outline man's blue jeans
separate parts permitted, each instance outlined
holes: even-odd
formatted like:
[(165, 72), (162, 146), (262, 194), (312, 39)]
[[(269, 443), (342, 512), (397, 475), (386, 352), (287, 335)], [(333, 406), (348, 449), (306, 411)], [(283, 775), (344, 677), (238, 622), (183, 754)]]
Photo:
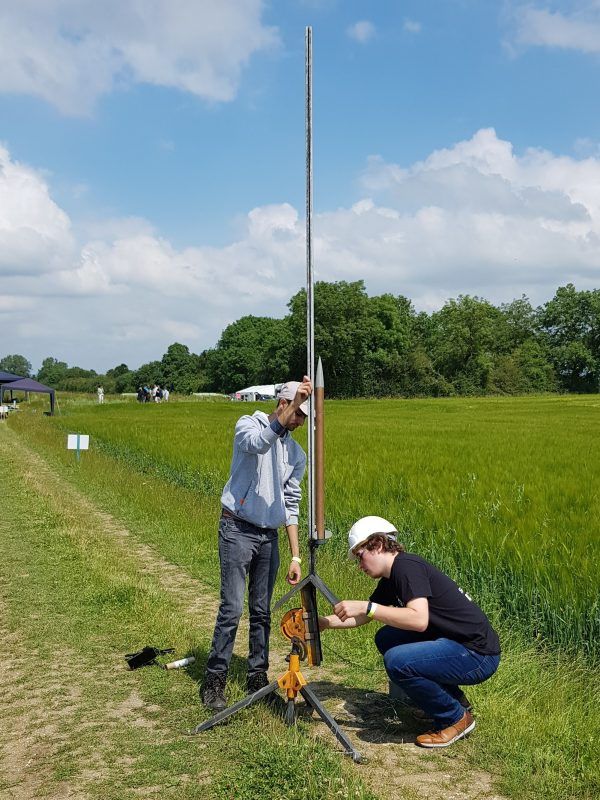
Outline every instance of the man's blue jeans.
[(236, 518), (222, 515), (219, 524), (219, 553), (221, 573), (221, 585), (220, 604), (211, 649), (206, 666), (207, 672), (226, 674), (229, 667), (237, 631), (243, 608), (246, 581), (248, 577), (249, 627), (248, 676), (268, 671), (268, 661), (270, 626), (270, 602), (279, 565), (278, 534), (276, 529), (262, 529)]
[(432, 717), (437, 728), (442, 729), (452, 725), (463, 717), (465, 710), (457, 699), (460, 685), (473, 685), (483, 682), (495, 672), (500, 662), (500, 655), (481, 655), (450, 639), (440, 638), (433, 640), (424, 639), (424, 634), (384, 626), (376, 633), (375, 642), (384, 659), (385, 667), (390, 680), (401, 688), (415, 704)]

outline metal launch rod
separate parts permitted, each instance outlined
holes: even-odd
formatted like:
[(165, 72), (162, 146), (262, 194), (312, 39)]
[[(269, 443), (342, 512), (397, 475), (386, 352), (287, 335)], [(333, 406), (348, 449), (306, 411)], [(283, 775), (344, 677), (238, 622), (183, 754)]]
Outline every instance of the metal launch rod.
[(308, 518), (310, 561), (310, 573), (314, 573), (316, 566), (316, 546), (325, 540), (324, 507), (324, 381), (321, 360), (319, 359), (316, 375), (314, 356), (314, 281), (312, 235), (313, 191), (312, 122), (312, 28), (307, 26), (305, 36), (305, 112), (306, 134), (306, 292), (307, 302), (306, 317), (307, 339), (307, 374), (312, 381), (314, 390), (309, 400), (308, 451)]
[(330, 534), (325, 530), (324, 511), (324, 383), (322, 363), (320, 357), (315, 376), (314, 351), (314, 282), (312, 248), (312, 210), (313, 202), (312, 173), (312, 28), (307, 26), (305, 34), (305, 64), (306, 156), (306, 288), (307, 302), (306, 315), (307, 337), (307, 374), (313, 383), (313, 391), (309, 398), (309, 421), (307, 434), (308, 490), (307, 495), (308, 517), (308, 531), (310, 562), (308, 574), (275, 604), (272, 611), (282, 607), (298, 592), (302, 593), (304, 608), (311, 608), (311, 631), (314, 635), (314, 650), (310, 658), (312, 665), (319, 665), (322, 657), (318, 627), (316, 599), (317, 590), (334, 606), (339, 600), (316, 573), (316, 554), (319, 545), (324, 543)]
[[(306, 291), (307, 373), (314, 387), (314, 286), (312, 244), (313, 177), (312, 142), (312, 27), (307, 27), (305, 31), (305, 133), (306, 155)], [(307, 434), (308, 464), (308, 521), (310, 552), (310, 572), (314, 567), (314, 550), (312, 543), (315, 527), (315, 477), (315, 409), (314, 394), (310, 394), (309, 403), (309, 422)]]

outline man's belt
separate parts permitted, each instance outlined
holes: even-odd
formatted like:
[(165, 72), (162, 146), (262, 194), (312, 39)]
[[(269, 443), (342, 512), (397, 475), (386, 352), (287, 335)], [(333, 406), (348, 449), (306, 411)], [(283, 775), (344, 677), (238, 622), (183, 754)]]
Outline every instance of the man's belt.
[(260, 531), (264, 531), (271, 530), (277, 531), (277, 528), (265, 528), (256, 525), (248, 520), (242, 518), (236, 515), (232, 512), (226, 508), (222, 507), (222, 516), (233, 519), (239, 522), (253, 527)]

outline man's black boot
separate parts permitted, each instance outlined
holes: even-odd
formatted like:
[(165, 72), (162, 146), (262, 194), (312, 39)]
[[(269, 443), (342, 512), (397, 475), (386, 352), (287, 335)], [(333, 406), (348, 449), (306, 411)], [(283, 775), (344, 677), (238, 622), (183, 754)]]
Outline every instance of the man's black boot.
[[(247, 693), (252, 694), (267, 686), (269, 683), (268, 677), (266, 672), (259, 672), (251, 675), (248, 675), (246, 685)], [(283, 709), (285, 705), (281, 697), (277, 692), (274, 692), (269, 694), (259, 702), (264, 702), (273, 709)]]
[(252, 694), (258, 691), (263, 688), (269, 684), (268, 678), (266, 672), (258, 672), (251, 675), (248, 675), (246, 685), (247, 693)]
[(206, 672), (203, 686), (201, 692), (201, 698), (205, 707), (218, 712), (226, 708), (227, 704), (224, 693), (225, 689), (227, 673), (218, 673)]

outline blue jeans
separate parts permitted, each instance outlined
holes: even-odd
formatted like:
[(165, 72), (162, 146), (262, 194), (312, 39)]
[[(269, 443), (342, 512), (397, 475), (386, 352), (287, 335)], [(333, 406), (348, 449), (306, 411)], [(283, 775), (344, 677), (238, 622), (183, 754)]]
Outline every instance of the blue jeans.
[(481, 655), (453, 640), (440, 638), (434, 640), (426, 639), (424, 634), (384, 626), (376, 633), (375, 642), (384, 659), (385, 667), (390, 680), (401, 688), (415, 704), (432, 717), (437, 728), (442, 729), (452, 725), (462, 718), (465, 710), (457, 699), (460, 685), (473, 685), (483, 682), (495, 672), (500, 662), (500, 655)]
[(220, 604), (211, 647), (206, 668), (209, 673), (226, 673), (229, 667), (237, 631), (243, 608), (246, 581), (248, 577), (248, 596), (250, 617), (248, 671), (248, 676), (268, 670), (268, 660), (270, 625), (270, 602), (279, 565), (278, 534), (276, 529), (262, 529), (236, 518), (222, 515), (219, 524), (219, 552), (221, 576)]

